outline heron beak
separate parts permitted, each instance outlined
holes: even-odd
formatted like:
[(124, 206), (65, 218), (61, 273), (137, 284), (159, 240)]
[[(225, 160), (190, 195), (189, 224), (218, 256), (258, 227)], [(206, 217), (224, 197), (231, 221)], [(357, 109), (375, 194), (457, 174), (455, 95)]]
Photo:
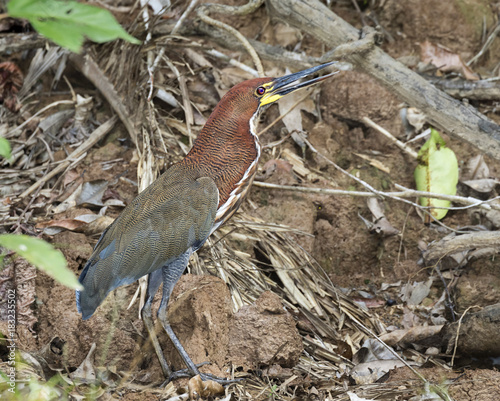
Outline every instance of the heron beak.
[(273, 103), (285, 96), (299, 89), (307, 87), (322, 81), (338, 73), (340, 71), (335, 71), (325, 75), (307, 80), (299, 83), (297, 81), (307, 77), (329, 66), (336, 64), (337, 62), (333, 61), (295, 73), (278, 78), (276, 78), (269, 82), (263, 85), (266, 89), (266, 92), (260, 100), (260, 106), (268, 105)]

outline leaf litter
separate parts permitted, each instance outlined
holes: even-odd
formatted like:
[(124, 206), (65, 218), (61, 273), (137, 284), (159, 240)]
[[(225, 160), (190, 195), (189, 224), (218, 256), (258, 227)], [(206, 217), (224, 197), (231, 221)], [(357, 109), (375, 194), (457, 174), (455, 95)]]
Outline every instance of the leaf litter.
[[(246, 371), (247, 387), (231, 386), (232, 395), (248, 400), (257, 393), (268, 394), (275, 382), (281, 398), (291, 397), (299, 389), (312, 395), (316, 393), (328, 399), (345, 399), (345, 387), (354, 390), (346, 395), (351, 399), (378, 399), (382, 393), (394, 398), (408, 396), (418, 384), (374, 383), (402, 362), (395, 362), (393, 353), (354, 363), (350, 355), (378, 345), (373, 336), (395, 334), (396, 339), (388, 341), (399, 352), (406, 351), (409, 363), (417, 366), (432, 357), (425, 355), (426, 347), (414, 345), (436, 334), (438, 327), (418, 325), (434, 310), (438, 318), (446, 314), (446, 308), (437, 309), (439, 303), (422, 305), (428, 301), (435, 279), (409, 281), (402, 286), (363, 286), (364, 295), (374, 295), (380, 299), (390, 296), (408, 305), (408, 309), (400, 314), (391, 308), (377, 313), (352, 297), (352, 289), (333, 285), (332, 278), (291, 235), (304, 236), (300, 230), (264, 221), (255, 215), (251, 198), (242, 211), (212, 237), (200, 256), (193, 259), (190, 268), (192, 273), (217, 275), (228, 285), (234, 310), (254, 302), (263, 291), (270, 290), (281, 296), (287, 310), (298, 319), (305, 351), (294, 369), (279, 379), (264, 377)], [(111, 167), (112, 177), (99, 181), (88, 179), (68, 187), (82, 174), (96, 166), (88, 162), (98, 139), (106, 135), (102, 131), (91, 139), (96, 126), (107, 120), (109, 111), (98, 113), (94, 104), (77, 123), (70, 120), (78, 114), (78, 102), (69, 95), (66, 103), (61, 105), (46, 95), (43, 102), (26, 108), (25, 126), (21, 128), (11, 115), (6, 131), (14, 144), (15, 160), (1, 171), (0, 181), (10, 187), (5, 196), (11, 199), (31, 188), (29, 195), (34, 196), (32, 204), (23, 203), (21, 209), (8, 201), (0, 211), (6, 224), (16, 224), (24, 231), (54, 227), (77, 230), (103, 218), (108, 220), (92, 233), (98, 234), (119, 213), (121, 204), (106, 205), (103, 196), (107, 186), (117, 187), (114, 180), (121, 171), (115, 166)], [(124, 100), (123, 104), (130, 112), (130, 122), (138, 126), (137, 135), (126, 139), (125, 132), (118, 133), (120, 140), (130, 149), (135, 149), (139, 162), (137, 178), (132, 173), (127, 179), (138, 183), (139, 188), (144, 188), (157, 177), (159, 171), (184, 155), (190, 140), (189, 130), (181, 120), (180, 106), (183, 100), (174, 71), (164, 62), (154, 84), (177, 99), (168, 110), (156, 103), (146, 104), (137, 99), (146, 97), (148, 74), (141, 63), (131, 63), (126, 60), (140, 60), (138, 49), (127, 44), (108, 44), (91, 53), (100, 69), (97, 73), (100, 78), (110, 79), (114, 90)], [(340, 180), (325, 168), (317, 169), (297, 139), (300, 150), (286, 144), (273, 151), (274, 160), (287, 160), (273, 165), (286, 171), (291, 167), (294, 174), (308, 184)], [(227, 80), (220, 61), (213, 60), (214, 72), (203, 70), (207, 67), (176, 58), (176, 67), (192, 81), (197, 81), (195, 73), (207, 72), (210, 81), (216, 80), (218, 90), (222, 80), (213, 77), (220, 73)], [(40, 62), (27, 75), (32, 83), (45, 74), (65, 56), (55, 49), (40, 53)], [(375, 220), (389, 219), (391, 223), (381, 231), (389, 230), (390, 236), (381, 240), (385, 246), (407, 234), (397, 219), (378, 206), (372, 212)], [(311, 117), (302, 118), (300, 104), (289, 115), (295, 119), (287, 130), (310, 131)], [(375, 367), (361, 383), (349, 384), (354, 369), (364, 362)], [(65, 123), (75, 129), (63, 129), (66, 134), (43, 145), (44, 135)], [(480, 161), (469, 170), (483, 171), (483, 175), (471, 174), (470, 180), (491, 179)], [(214, 101), (204, 96), (198, 102), (200, 111), (210, 110)], [(176, 50), (186, 55), (202, 54), (175, 41)], [(192, 128), (195, 133), (201, 128), (204, 118), (195, 111)], [(60, 207), (64, 202), (54, 218), (43, 215), (49, 206)], [(33, 188), (36, 182), (58, 167), (54, 177)], [(75, 208), (80, 209), (81, 215), (64, 218), (64, 214)], [(62, 159), (49, 159), (61, 148), (65, 153)], [(307, 110), (314, 116), (314, 102), (308, 98)], [(266, 257), (256, 258), (248, 243)], [(69, 193), (66, 199), (50, 205), (52, 200)], [(402, 327), (404, 317), (408, 323), (403, 333), (393, 328)], [(236, 69), (234, 83), (239, 82), (242, 74)], [(396, 326), (390, 327), (391, 315), (396, 315)], [(29, 96), (33, 83), (21, 93)], [(128, 383), (121, 389), (134, 388), (135, 383)], [(164, 58), (175, 58), (170, 52), (166, 52)], [(23, 180), (10, 181), (14, 175)], [(79, 172), (70, 179), (70, 172)], [(443, 364), (442, 360), (436, 359), (434, 363)], [(38, 115), (40, 109), (51, 106)], [(193, 385), (197, 393), (203, 390)], [(69, 110), (57, 110), (62, 106)]]

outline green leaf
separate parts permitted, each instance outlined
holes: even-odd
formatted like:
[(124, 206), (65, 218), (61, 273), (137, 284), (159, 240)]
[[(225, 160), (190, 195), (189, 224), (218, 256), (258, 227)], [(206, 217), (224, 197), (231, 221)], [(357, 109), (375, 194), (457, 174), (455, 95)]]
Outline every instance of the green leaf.
[[(427, 142), (423, 145), (418, 154), (418, 164), (414, 173), (417, 190), (430, 192), (447, 195), (455, 195), (458, 181), (458, 163), (454, 152), (450, 149), (446, 147), (446, 143), (441, 137), (438, 131), (431, 129), (431, 136)], [(443, 207), (447, 208), (451, 205), (450, 201), (421, 197), (420, 202), (421, 206), (439, 207)], [(430, 213), (439, 220), (445, 217), (448, 211), (447, 209), (430, 209)]]
[(10, 144), (8, 140), (2, 137), (0, 137), (0, 156), (5, 157), (3, 158), (9, 159), (11, 156), (11, 148)]
[(66, 267), (66, 262), (65, 258), (61, 252), (45, 241), (25, 235), (4, 234), (0, 236), (0, 246), (15, 252), (20, 256), (58, 281), (62, 284), (71, 288), (78, 289), (83, 289), (73, 272)]
[(12, 17), (28, 19), (32, 25), (37, 31), (57, 44), (74, 52), (80, 52), (85, 37), (95, 42), (101, 43), (121, 38), (135, 44), (140, 44), (141, 42), (126, 32), (118, 23), (108, 10), (74, 1), (44, 0), (11, 0), (7, 5), (8, 14)]

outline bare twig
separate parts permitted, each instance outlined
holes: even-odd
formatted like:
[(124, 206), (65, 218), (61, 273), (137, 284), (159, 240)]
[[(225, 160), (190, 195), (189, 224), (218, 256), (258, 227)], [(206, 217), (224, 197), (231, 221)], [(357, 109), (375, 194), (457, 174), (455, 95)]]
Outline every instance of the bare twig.
[(476, 305), (472, 305), (467, 308), (463, 313), (459, 319), (454, 344), (454, 346), (452, 358), (450, 364), (453, 368), (454, 364), (454, 361), (456, 354), (458, 344), (458, 340), (460, 332), (462, 321), (468, 311), (473, 308), (479, 308), (480, 310), (480, 307)]
[(457, 236), (448, 236), (436, 242), (432, 243), (424, 253), (423, 258), (427, 265), (433, 261), (439, 260), (448, 255), (473, 249), (492, 248), (500, 251), (500, 232), (496, 231), (482, 231), (478, 232), (472, 232)]
[[(304, 187), (283, 185), (255, 181), (254, 185), (258, 187), (309, 193), (317, 193), (321, 195), (336, 195), (360, 197), (372, 197), (375, 195), (406, 202), (405, 198), (426, 197), (430, 198), (446, 200), (461, 204), (468, 205), (464, 207), (457, 207), (443, 208), (450, 210), (461, 210), (473, 207), (478, 207), (487, 210), (495, 209), (500, 211), (500, 205), (491, 204), (492, 199), (484, 201), (475, 198), (447, 195), (409, 189), (405, 188), (404, 191), (385, 192), (376, 190), (374, 192), (362, 191), (354, 191), (337, 189)], [(412, 205), (423, 210), (430, 209), (434, 209), (437, 207), (425, 207), (412, 202)]]
[[(148, 102), (151, 101), (154, 87), (154, 73), (160, 61), (163, 58), (167, 45), (171, 38), (167, 38), (162, 48), (161, 47), (159, 52), (151, 66), (148, 66), (148, 72), (150, 76), (149, 85), (150, 83), (150, 89), (148, 97)], [(198, 3), (199, 0), (192, 0), (177, 22), (171, 32), (172, 36), (176, 34), (179, 30), (187, 17)]]
[(481, 49), (472, 59), (467, 62), (467, 66), (469, 66), (475, 63), (489, 48), (498, 34), (500, 34), (500, 22), (499, 22), (493, 31), (488, 37), (486, 41)]
[(42, 114), (49, 109), (60, 105), (69, 104), (73, 105), (75, 102), (71, 100), (60, 100), (62, 101), (57, 101), (50, 104), (46, 106), (40, 110), (21, 124), (21, 125), (17, 126), (10, 131), (5, 135), (6, 138), (10, 138), (13, 134), (14, 132), (19, 131), (31, 121), (35, 118)]
[(391, 140), (391, 142), (404, 151), (409, 155), (415, 159), (418, 157), (417, 153), (412, 149), (405, 144), (400, 141), (395, 137), (388, 131), (373, 121), (368, 117), (363, 117), (361, 120), (371, 127), (375, 129), (381, 133), (386, 137)]
[(129, 112), (126, 108), (112, 83), (109, 80), (102, 71), (96, 62), (89, 55), (83, 56), (73, 53), (69, 56), (70, 61), (91, 81), (106, 99), (117, 114), (127, 130), (133, 143), (137, 144), (137, 134), (133, 124), (129, 116)]
[(206, 53), (212, 56), (217, 58), (222, 59), (232, 65), (242, 70), (251, 74), (256, 77), (259, 77), (259, 72), (236, 60), (231, 58), (228, 56), (214, 49), (209, 49), (211, 50), (206, 50)]
[(258, 9), (263, 4), (264, 0), (250, 0), (246, 5), (238, 7), (216, 4), (205, 4), (199, 7), (197, 13), (200, 19), (209, 25), (221, 28), (227, 31), (237, 38), (247, 51), (251, 57), (260, 76), (264, 76), (264, 70), (258, 54), (246, 38), (238, 31), (234, 28), (226, 24), (212, 18), (207, 15), (211, 12), (232, 15), (246, 15), (251, 13)]
[(71, 165), (73, 161), (81, 156), (91, 148), (111, 130), (116, 122), (117, 118), (114, 116), (100, 126), (89, 136), (87, 140), (83, 143), (68, 156), (64, 162), (60, 164), (49, 173), (26, 190), (19, 196), (22, 199), (29, 195), (39, 187), (44, 185), (49, 180), (56, 175), (64, 170)]

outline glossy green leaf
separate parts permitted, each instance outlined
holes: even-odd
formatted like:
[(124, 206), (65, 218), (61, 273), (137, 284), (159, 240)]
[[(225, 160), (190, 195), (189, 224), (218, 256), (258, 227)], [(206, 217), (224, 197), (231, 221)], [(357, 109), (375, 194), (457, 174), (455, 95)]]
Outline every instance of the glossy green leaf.
[(8, 14), (13, 17), (28, 19), (32, 25), (37, 31), (57, 44), (74, 52), (80, 52), (85, 36), (95, 42), (101, 43), (121, 38), (135, 44), (140, 44), (140, 41), (128, 34), (119, 24), (108, 10), (74, 1), (44, 0), (11, 0), (7, 5)]
[(8, 140), (2, 137), (0, 137), (0, 156), (5, 158), (8, 159), (10, 158), (11, 154), (11, 148), (10, 144)]
[(62, 253), (50, 244), (43, 240), (25, 235), (4, 234), (0, 236), (0, 246), (15, 252), (20, 256), (64, 285), (76, 289), (83, 289), (73, 272), (66, 267), (66, 260)]
[[(418, 164), (414, 173), (417, 190), (447, 195), (455, 195), (458, 181), (458, 163), (454, 152), (446, 146), (445, 142), (441, 137), (438, 131), (431, 129), (431, 136), (427, 142), (423, 145), (418, 154)], [(419, 201), (422, 206), (438, 207), (442, 207), (446, 208), (450, 207), (450, 201), (421, 197)], [(443, 219), (447, 213), (448, 209), (430, 209), (430, 213), (437, 219)]]

